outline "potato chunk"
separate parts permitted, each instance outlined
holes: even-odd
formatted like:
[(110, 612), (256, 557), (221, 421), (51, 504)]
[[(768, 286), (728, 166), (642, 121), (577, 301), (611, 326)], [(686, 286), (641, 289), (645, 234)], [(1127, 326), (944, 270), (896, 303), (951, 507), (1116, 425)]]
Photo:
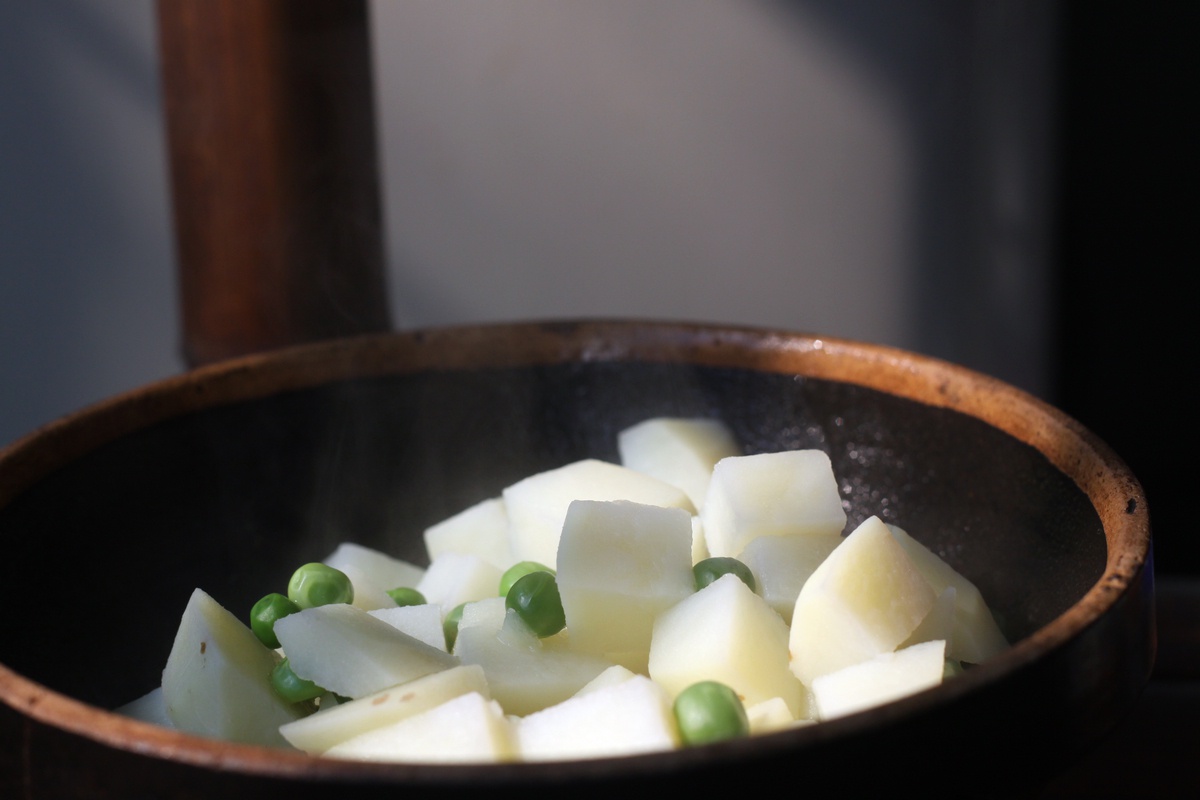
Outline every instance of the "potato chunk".
[(749, 705), (776, 697), (782, 697), (794, 718), (808, 716), (805, 689), (788, 668), (788, 628), (776, 613), (735, 575), (727, 574), (687, 598), (660, 616), (654, 626), (649, 659), (649, 676), (661, 684), (674, 696), (693, 683), (705, 680), (715, 680), (727, 684)]
[(482, 669), (474, 665), (463, 665), (431, 674), (400, 685), (322, 710), (318, 713), (281, 726), (280, 732), (293, 746), (313, 754), (320, 754), (341, 743), (371, 731), (380, 729), (417, 715), (461, 695), (474, 691), (488, 697), (487, 683)]
[(519, 755), (526, 760), (545, 760), (607, 757), (673, 749), (679, 744), (670, 698), (661, 686), (640, 674), (627, 679), (578, 695), (517, 721), (515, 727)]
[(618, 465), (593, 459), (587, 459), (531, 476), (508, 487), (502, 492), (509, 519), (512, 550), (515, 560), (530, 560), (549, 565), (556, 564), (559, 540), (568, 507), (573, 500), (626, 500), (655, 506), (679, 508), (694, 514), (695, 508), (683, 490), (652, 477)]
[(745, 546), (755, 537), (804, 534), (828, 536), (839, 536), (847, 522), (829, 456), (816, 449), (723, 458), (715, 467), (701, 516), (709, 553), (715, 557), (738, 557)]
[(202, 590), (195, 589), (184, 612), (162, 679), (162, 698), (166, 714), (176, 728), (195, 734), (251, 744), (287, 746), (278, 729), (280, 725), (303, 716), (309, 709), (282, 700), (270, 686), (269, 676), (280, 657), (263, 645), (249, 628)]
[(275, 631), (288, 656), (290, 664), (297, 675), (339, 695), (357, 698), (457, 665), (460, 661), (450, 654), (429, 645), (350, 605), (336, 604), (306, 609), (283, 618), (276, 623)]
[(677, 508), (664, 508), (623, 501), (579, 501), (571, 503), (564, 523), (557, 564), (557, 582), (573, 647), (596, 653), (648, 653), (655, 617), (694, 592), (691, 552), (692, 531), (689, 513)]
[(497, 632), (485, 624), (460, 629), (454, 651), (464, 664), (478, 664), (484, 669), (492, 697), (496, 699), (508, 714), (526, 715), (558, 703), (573, 695), (614, 664), (610, 661), (598, 656), (547, 647), (531, 632), (510, 613), (509, 620), (515, 619), (515, 624), (507, 624)]
[(939, 594), (950, 588), (954, 589), (953, 632), (947, 644), (947, 656), (952, 659), (977, 664), (1007, 648), (1008, 643), (977, 587), (934, 553), (896, 526), (888, 526), (916, 567)]
[(938, 640), (918, 644), (892, 653), (883, 653), (870, 660), (816, 678), (813, 683), (813, 698), (820, 719), (825, 720), (852, 713), (893, 701), (940, 684), (944, 673), (945, 641)]
[(368, 732), (332, 747), (324, 754), (328, 757), (376, 761), (415, 762), (495, 762), (509, 760), (513, 753), (511, 724), (498, 704), (477, 692), (471, 692), (454, 698), (425, 712)]
[(908, 638), (934, 607), (937, 596), (884, 523), (876, 517), (870, 517), (852, 532), (813, 573), (800, 592), (793, 613), (790, 637), (791, 668), (806, 686), (811, 686), (814, 678), (893, 650)]
[(514, 563), (509, 542), (507, 513), (503, 499), (496, 496), (480, 502), (426, 529), (423, 534), (428, 556), (431, 562), (444, 552), (469, 553), (478, 556), (501, 570), (505, 570)]
[(714, 467), (723, 458), (741, 455), (741, 451), (727, 426), (718, 420), (697, 418), (693, 419), (659, 417), (646, 420), (621, 431), (617, 439), (618, 451), (623, 465), (684, 489), (697, 509), (702, 510)]

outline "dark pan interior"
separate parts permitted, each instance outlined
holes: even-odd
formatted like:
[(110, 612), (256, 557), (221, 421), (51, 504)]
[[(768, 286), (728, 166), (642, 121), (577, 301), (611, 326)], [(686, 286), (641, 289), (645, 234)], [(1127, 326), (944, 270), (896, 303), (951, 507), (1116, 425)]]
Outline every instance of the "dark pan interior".
[(907, 529), (977, 583), (1013, 639), (1025, 636), (1066, 610), (1102, 576), (1107, 548), (1100, 521), (1087, 497), (1036, 450), (973, 418), (848, 384), (754, 371), (643, 363), (584, 363), (554, 366), (420, 373), (348, 380), (186, 414), (118, 438), (59, 469), (0, 509), (0, 576), (9, 608), (0, 618), (0, 661), (52, 689), (106, 708), (130, 701), (157, 685), (187, 595), (199, 585), (240, 616), (265, 592), (282, 590), (293, 567), (326, 556), (340, 540), (351, 540), (423, 563), (422, 529), (534, 472), (587, 456), (616, 460), (616, 431), (655, 415), (713, 416), (729, 424), (748, 453), (816, 446), (830, 452), (853, 524), (874, 513)]

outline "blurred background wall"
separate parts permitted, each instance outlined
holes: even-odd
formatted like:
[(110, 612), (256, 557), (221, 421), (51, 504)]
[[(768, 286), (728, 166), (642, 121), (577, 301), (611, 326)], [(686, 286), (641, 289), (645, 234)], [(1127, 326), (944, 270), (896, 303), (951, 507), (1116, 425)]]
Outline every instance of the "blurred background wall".
[[(1116, 3), (1062, 3), (1027, 0), (916, 0), (904, 4), (863, 0), (703, 0), (453, 3), (376, 1), (371, 5), (392, 316), (399, 327), (491, 320), (577, 316), (621, 316), (722, 321), (817, 331), (915, 349), (986, 371), (1064, 406), (1109, 439), (1142, 475), (1160, 460), (1137, 449), (1146, 431), (1131, 423), (1126, 397), (1104, 382), (1114, 347), (1135, 346), (1129, 332), (1131, 291), (1106, 287), (1123, 240), (1118, 227), (1149, 209), (1120, 209), (1121, 175), (1098, 181), (1096, 167), (1121, 164), (1166, 90), (1156, 67), (1181, 37), (1167, 6), (1132, 14)], [(182, 370), (153, 10), (151, 0), (5, 0), (0, 15), (0, 445), (91, 402)], [(1124, 128), (1125, 137), (1098, 137), (1093, 120)], [(1109, 387), (1097, 403), (1090, 381)], [(1135, 166), (1125, 181), (1145, 179)]]

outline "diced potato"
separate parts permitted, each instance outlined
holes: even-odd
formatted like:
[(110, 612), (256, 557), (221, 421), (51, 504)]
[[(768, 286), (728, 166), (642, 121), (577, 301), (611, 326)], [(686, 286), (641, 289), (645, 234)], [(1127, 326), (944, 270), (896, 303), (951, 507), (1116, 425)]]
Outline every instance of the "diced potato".
[(852, 713), (893, 701), (940, 684), (944, 673), (945, 641), (932, 641), (922, 643), (891, 653), (883, 653), (871, 659), (816, 678), (812, 688), (814, 701), (819, 719), (826, 720)]
[(440, 605), (428, 604), (398, 607), (393, 603), (392, 607), (367, 612), (372, 616), (411, 636), (428, 645), (444, 651), (447, 649)]
[(559, 703), (573, 695), (611, 666), (612, 662), (600, 657), (564, 650), (543, 648), (540, 641), (527, 628), (523, 638), (507, 626), (499, 634), (482, 625), (459, 630), (454, 652), (466, 664), (478, 664), (484, 669), (492, 695), (503, 707), (506, 713), (523, 716)]
[(495, 596), (465, 604), (459, 626), (460, 631), (470, 627), (485, 626), (495, 632), (499, 632), (503, 626), (507, 615), (507, 608), (503, 597)]
[(549, 565), (556, 564), (558, 543), (568, 507), (573, 500), (625, 500), (650, 505), (683, 509), (694, 514), (695, 508), (683, 490), (652, 477), (621, 466), (593, 459), (587, 459), (531, 476), (502, 490), (510, 524), (510, 540), (515, 560), (530, 560)]
[(575, 696), (560, 703), (515, 721), (514, 727), (519, 756), (526, 761), (611, 757), (676, 748), (679, 742), (670, 698), (663, 688), (644, 676), (634, 675), (628, 679)]
[(623, 430), (618, 435), (617, 442), (620, 459), (623, 465), (684, 489), (696, 509), (702, 509), (715, 464), (724, 458), (742, 454), (727, 426), (716, 419), (693, 419), (660, 417), (647, 420)]
[(624, 501), (594, 501), (578, 500), (571, 503), (564, 522), (557, 563), (557, 582), (572, 643), (577, 649), (595, 653), (648, 653), (655, 617), (692, 593), (695, 585), (691, 559), (691, 516), (681, 509), (657, 507)]
[(780, 616), (734, 575), (728, 573), (660, 615), (654, 626), (649, 661), (649, 675), (675, 696), (694, 682), (713, 680), (729, 685), (748, 705), (776, 697), (783, 698), (794, 718), (807, 715), (805, 690), (788, 668), (788, 631)]
[(598, 676), (579, 690), (574, 696), (578, 696), (628, 680), (639, 674), (621, 665), (618, 664), (608, 668)]
[(745, 708), (751, 735), (757, 735), (785, 729), (793, 726), (796, 721), (787, 705), (782, 698), (775, 697), (750, 705)]
[(353, 587), (353, 598), (351, 604), (364, 611), (370, 611), (395, 607), (395, 603), (389, 595), (369, 578), (363, 571), (352, 565), (345, 565), (337, 568), (350, 580)]
[(368, 732), (388, 726), (431, 709), (458, 696), (473, 692), (490, 697), (482, 668), (474, 665), (462, 665), (428, 675), (403, 684), (325, 709), (318, 713), (281, 726), (280, 732), (287, 741), (297, 748), (313, 754), (320, 754), (341, 743)]
[(202, 590), (195, 589), (184, 612), (162, 678), (163, 703), (168, 717), (178, 729), (199, 735), (245, 743), (276, 746), (287, 745), (278, 731), (279, 726), (305, 715), (309, 707), (284, 702), (270, 686), (269, 675), (280, 659), (276, 653), (263, 645), (249, 628)]
[(457, 665), (458, 659), (403, 632), (361, 610), (347, 604), (333, 604), (306, 609), (283, 618), (276, 623), (275, 632), (287, 655), (293, 671), (299, 676), (343, 697), (358, 698)]
[(896, 526), (888, 526), (917, 568), (937, 593), (941, 593), (948, 587), (955, 588), (955, 605), (953, 633), (947, 644), (947, 656), (955, 660), (977, 664), (1007, 648), (1008, 644), (977, 587), (934, 553)]
[(148, 693), (114, 710), (115, 713), (135, 719), (173, 729), (175, 725), (167, 714), (161, 686)]
[(444, 552), (431, 563), (420, 583), (416, 587), (429, 603), (439, 604), (446, 613), (460, 604), (496, 596), (502, 572), (499, 568), (475, 555), (452, 552)]
[(475, 691), (454, 698), (429, 710), (382, 728), (373, 730), (334, 746), (324, 753), (328, 757), (361, 760), (407, 762), (472, 763), (505, 761), (512, 759), (514, 750), (511, 724), (498, 704)]
[(956, 591), (954, 587), (948, 586), (937, 597), (933, 607), (914, 631), (899, 647), (902, 648), (923, 642), (938, 640), (945, 641), (949, 650), (955, 623)]
[(748, 543), (756, 537), (806, 534), (824, 536), (839, 535), (847, 522), (829, 456), (818, 450), (799, 450), (737, 457), (723, 459), (715, 466), (701, 518), (709, 552), (713, 557), (737, 557)]
[(692, 563), (696, 564), (710, 557), (704, 533), (702, 519), (697, 515), (691, 516), (692, 538)]
[(883, 522), (872, 516), (854, 530), (813, 573), (799, 594), (793, 612), (790, 636), (791, 669), (807, 687), (816, 677), (893, 650), (908, 638), (934, 606), (936, 594)]
[(509, 542), (508, 517), (503, 498), (496, 497), (484, 500), (426, 529), (423, 535), (428, 555), (431, 562), (445, 552), (469, 553), (485, 560), (502, 571), (515, 563)]
[(799, 592), (809, 577), (816, 569), (842, 541), (842, 536), (835, 534), (816, 535), (801, 534), (777, 536), (761, 536), (749, 541), (738, 558), (750, 569), (758, 584), (758, 593), (789, 625)]
[(396, 605), (385, 592), (400, 587), (416, 587), (425, 571), (416, 565), (390, 556), (377, 550), (352, 543), (342, 543), (322, 562), (345, 573), (351, 580), (355, 592), (354, 605), (364, 610), (387, 608)]

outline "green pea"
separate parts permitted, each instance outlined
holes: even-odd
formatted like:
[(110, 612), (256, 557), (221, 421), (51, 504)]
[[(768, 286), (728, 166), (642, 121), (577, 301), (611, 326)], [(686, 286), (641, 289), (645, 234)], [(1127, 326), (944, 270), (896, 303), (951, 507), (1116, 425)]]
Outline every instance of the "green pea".
[(726, 557), (713, 557), (703, 560), (694, 565), (693, 572), (695, 579), (695, 587), (697, 592), (726, 574), (734, 574), (740, 579), (753, 591), (757, 591), (755, 578), (749, 568), (742, 562), (734, 558)]
[(499, 596), (506, 597), (515, 582), (526, 575), (535, 572), (547, 572), (554, 576), (555, 571), (542, 563), (531, 561), (522, 561), (508, 568), (501, 577), (499, 584)]
[(528, 574), (518, 579), (506, 595), (505, 603), (506, 608), (514, 610), (526, 625), (541, 639), (554, 635), (565, 627), (565, 616), (555, 576), (549, 572), (536, 571)]
[(277, 593), (271, 593), (259, 600), (252, 608), (250, 614), (250, 626), (257, 638), (266, 646), (273, 649), (279, 648), (281, 645), (273, 630), (276, 621), (300, 610), (299, 606), (284, 595)]
[(443, 629), (447, 645), (447, 651), (452, 653), (457, 637), (459, 626), (462, 618), (465, 602), (453, 608), (446, 616), (443, 621)]
[(398, 587), (387, 591), (388, 596), (400, 607), (422, 605), (427, 604), (427, 601), (423, 594), (414, 588), (404, 587)]
[(689, 686), (675, 698), (673, 709), (681, 738), (686, 745), (698, 745), (747, 736), (749, 732), (749, 722), (742, 702), (731, 687), (715, 681), (704, 681)]
[(281, 698), (288, 702), (297, 703), (314, 699), (325, 694), (325, 690), (311, 681), (299, 677), (291, 668), (288, 659), (284, 658), (272, 670), (270, 677), (270, 682), (273, 689)]
[(302, 565), (293, 573), (288, 586), (288, 597), (302, 609), (331, 604), (352, 603), (354, 595), (353, 587), (349, 578), (339, 570), (318, 562)]

